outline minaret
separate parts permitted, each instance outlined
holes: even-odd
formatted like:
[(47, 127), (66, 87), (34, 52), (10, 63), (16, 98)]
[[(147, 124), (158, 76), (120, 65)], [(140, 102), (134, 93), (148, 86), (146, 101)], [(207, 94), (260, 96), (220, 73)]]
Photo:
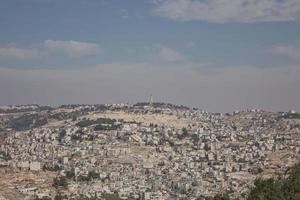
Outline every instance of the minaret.
[(151, 93), (150, 97), (149, 106), (153, 106), (153, 95)]

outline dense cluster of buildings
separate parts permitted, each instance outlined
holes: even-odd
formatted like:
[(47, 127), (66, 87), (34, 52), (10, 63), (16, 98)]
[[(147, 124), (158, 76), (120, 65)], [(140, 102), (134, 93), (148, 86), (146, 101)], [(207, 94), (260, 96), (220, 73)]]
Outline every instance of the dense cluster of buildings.
[[(83, 196), (87, 198), (101, 198), (108, 194), (115, 195), (120, 199), (142, 199), (146, 200), (181, 199), (196, 199), (200, 197), (209, 197), (221, 192), (227, 192), (233, 196), (244, 198), (256, 177), (282, 176), (289, 166), (299, 161), (300, 143), (300, 120), (295, 117), (297, 113), (276, 113), (257, 110), (238, 111), (230, 114), (211, 113), (197, 109), (164, 105), (144, 105), (132, 106), (125, 104), (111, 105), (105, 110), (90, 109), (78, 116), (61, 120), (49, 120), (47, 124), (25, 130), (16, 131), (8, 127), (2, 131), (7, 132), (5, 138), (0, 144), (0, 151), (6, 158), (0, 156), (0, 164), (16, 171), (24, 171), (29, 170), (35, 173), (42, 171), (57, 172), (58, 183), (52, 185), (60, 195), (65, 195), (69, 199), (76, 199)], [(56, 194), (51, 190), (41, 189), (38, 185), (34, 186), (18, 185), (18, 191), (28, 195), (41, 197), (46, 196), (53, 198)], [(43, 114), (79, 111), (94, 106), (78, 106), (74, 108), (54, 109)], [(116, 113), (120, 114), (118, 118), (107, 123), (101, 123), (108, 121), (103, 119), (112, 118)], [(155, 121), (147, 120), (149, 116), (155, 116)], [(100, 130), (95, 128), (100, 125)]]

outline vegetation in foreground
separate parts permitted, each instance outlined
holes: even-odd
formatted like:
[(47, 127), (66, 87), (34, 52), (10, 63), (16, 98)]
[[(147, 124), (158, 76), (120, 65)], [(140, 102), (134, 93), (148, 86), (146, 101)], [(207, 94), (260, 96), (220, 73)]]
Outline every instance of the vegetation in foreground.
[[(274, 179), (273, 178), (267, 179), (263, 179), (259, 178), (254, 182), (254, 186), (250, 191), (248, 195), (247, 200), (300, 200), (300, 162), (289, 169), (286, 173), (286, 178), (282, 178)], [(211, 200), (231, 200), (231, 198), (226, 194), (218, 194)], [(206, 199), (204, 198), (199, 198), (199, 200)]]

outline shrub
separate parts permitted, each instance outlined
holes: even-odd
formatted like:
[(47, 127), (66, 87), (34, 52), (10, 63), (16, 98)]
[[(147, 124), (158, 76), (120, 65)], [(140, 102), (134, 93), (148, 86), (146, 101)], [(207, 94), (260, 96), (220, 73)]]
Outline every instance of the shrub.
[(68, 185), (67, 180), (65, 177), (57, 177), (53, 179), (53, 186), (56, 188), (60, 187), (67, 188)]

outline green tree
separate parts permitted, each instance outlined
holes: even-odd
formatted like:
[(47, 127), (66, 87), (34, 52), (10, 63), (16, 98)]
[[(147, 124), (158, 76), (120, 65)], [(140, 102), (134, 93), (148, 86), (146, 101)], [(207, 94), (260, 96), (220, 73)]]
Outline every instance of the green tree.
[(93, 170), (91, 171), (89, 171), (88, 174), (89, 179), (96, 179), (100, 178), (100, 174), (96, 172)]
[(215, 200), (230, 200), (230, 198), (228, 194), (226, 193), (222, 193), (224, 194), (218, 194), (212, 199)]
[(70, 179), (74, 179), (75, 177), (75, 169), (73, 168), (69, 169), (71, 170), (66, 171), (66, 178)]
[(188, 134), (188, 132), (186, 128), (182, 128), (182, 134), (185, 138)]
[(53, 186), (56, 188), (60, 187), (67, 188), (68, 184), (67, 179), (64, 177), (57, 177), (53, 179)]
[(291, 200), (299, 200), (300, 198), (300, 162), (289, 169), (288, 173), (289, 175), (289, 177), (283, 181), (283, 192), (286, 199)]
[(60, 143), (62, 143), (64, 139), (64, 138), (66, 135), (66, 130), (62, 129), (62, 131), (61, 129), (58, 135), (59, 138), (58, 139)]
[(257, 179), (254, 184), (254, 188), (251, 190), (247, 199), (248, 200), (299, 200), (300, 198), (300, 162), (292, 167), (287, 171), (288, 178), (284, 179), (276, 179), (278, 180), (270, 179)]
[(54, 200), (63, 200), (68, 199), (66, 197), (60, 194), (57, 194), (54, 198)]
[(282, 184), (279, 180), (269, 179), (264, 180), (262, 179), (256, 179), (254, 183), (254, 187), (250, 192), (248, 197), (247, 200), (281, 200), (285, 199), (285, 198), (281, 190), (282, 186)]

